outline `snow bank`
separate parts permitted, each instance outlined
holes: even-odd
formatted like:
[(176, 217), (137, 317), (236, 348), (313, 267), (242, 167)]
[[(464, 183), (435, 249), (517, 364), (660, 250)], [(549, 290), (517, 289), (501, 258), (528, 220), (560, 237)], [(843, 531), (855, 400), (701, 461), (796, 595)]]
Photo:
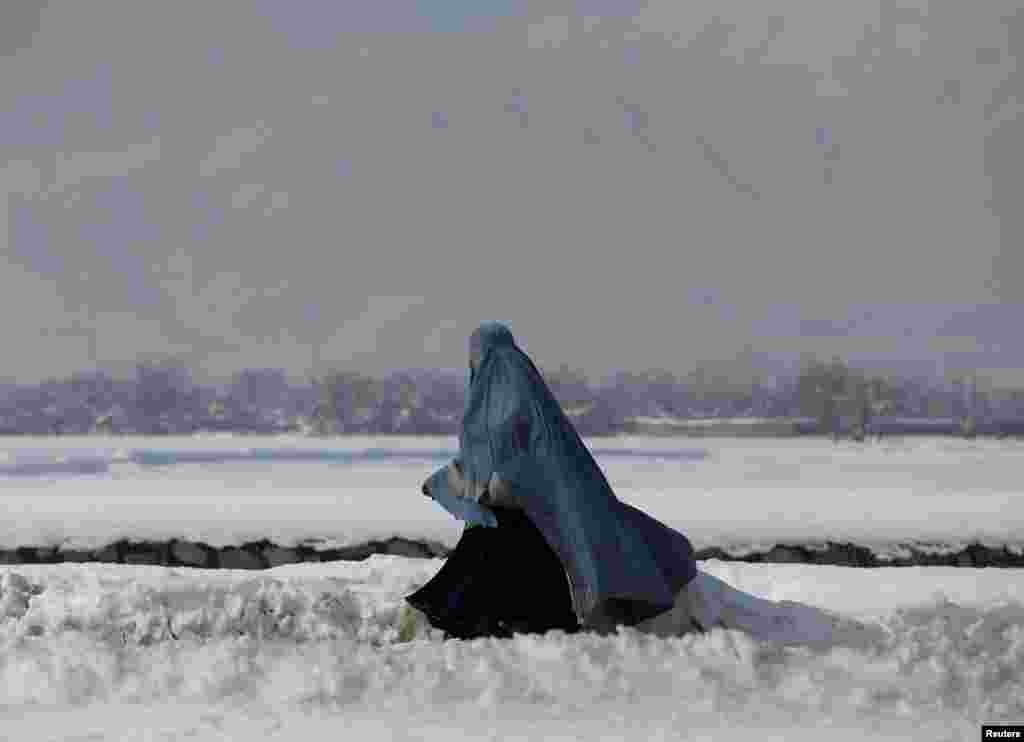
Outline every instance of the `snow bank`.
[(292, 565), (261, 574), (97, 565), (0, 568), (0, 708), (65, 708), (102, 702), (107, 709), (130, 703), (237, 705), (283, 713), (296, 709), (345, 715), (341, 718), (427, 724), (430, 719), (463, 719), (478, 732), (499, 719), (506, 729), (572, 732), (571, 739), (644, 732), (644, 738), (674, 738), (685, 730), (781, 729), (786, 739), (801, 739), (797, 731), (824, 726), (874, 731), (851, 738), (961, 739), (975, 736), (980, 721), (1010, 721), (1024, 718), (1024, 570), (862, 570), (794, 565), (701, 564), (702, 569), (745, 591), (774, 600), (793, 600), (880, 622), (881, 630), (855, 642), (809, 647), (783, 647), (718, 629), (705, 636), (659, 639), (627, 629), (612, 637), (555, 633), (504, 640), (443, 641), (419, 624), (414, 641), (397, 642), (401, 598), (429, 578), (441, 562), (376, 556), (360, 564)]

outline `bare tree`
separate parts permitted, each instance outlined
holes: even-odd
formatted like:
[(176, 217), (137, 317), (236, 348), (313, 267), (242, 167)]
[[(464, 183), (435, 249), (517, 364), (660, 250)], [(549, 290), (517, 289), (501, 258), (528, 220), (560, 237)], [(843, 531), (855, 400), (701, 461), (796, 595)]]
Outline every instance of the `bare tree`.
[(378, 380), (356, 372), (332, 370), (316, 382), (319, 392), (318, 412), (319, 424), (328, 434), (335, 432), (341, 427), (350, 429), (368, 420), (381, 396), (382, 386)]
[(842, 413), (850, 411), (850, 406), (856, 402), (857, 396), (856, 390), (861, 382), (861, 374), (849, 368), (839, 357), (835, 355), (829, 364), (813, 358), (805, 360), (798, 378), (798, 402), (802, 415), (815, 418), (818, 422), (818, 430), (823, 434), (831, 435), (834, 441), (838, 441), (840, 434), (840, 421)]
[(566, 412), (570, 414), (592, 402), (593, 395), (587, 377), (583, 372), (572, 369), (563, 363), (557, 370), (542, 369), (542, 373), (545, 381), (555, 398)]
[(143, 418), (151, 431), (168, 432), (169, 418), (177, 411), (181, 411), (188, 399), (188, 393), (191, 387), (191, 377), (183, 362), (175, 358), (166, 357), (144, 361), (136, 366), (136, 408)]

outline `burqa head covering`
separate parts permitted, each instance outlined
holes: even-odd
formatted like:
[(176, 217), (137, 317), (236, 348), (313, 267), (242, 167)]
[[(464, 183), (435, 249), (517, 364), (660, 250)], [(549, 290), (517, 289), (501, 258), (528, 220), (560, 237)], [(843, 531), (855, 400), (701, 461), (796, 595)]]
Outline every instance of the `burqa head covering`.
[(469, 342), (469, 363), (471, 375), (470, 382), (471, 383), (483, 357), (485, 350), (500, 345), (515, 345), (514, 339), (509, 329), (505, 325), (495, 322), (489, 322), (481, 325), (471, 334)]
[(558, 556), (568, 578), (575, 612), (583, 626), (607, 622), (632, 624), (671, 608), (676, 593), (697, 574), (692, 547), (686, 537), (638, 510), (618, 500), (593, 457), (551, 393), (536, 366), (517, 345), (509, 328), (495, 321), (481, 324), (469, 339), (470, 382), (459, 434), (460, 451), (458, 461), (466, 483), (463, 498), (454, 498), (476, 508), (465, 518), (436, 496), (443, 506), (470, 523), (474, 517), (487, 520), (487, 483), (499, 478), (511, 493), (512, 503), (526, 514)]

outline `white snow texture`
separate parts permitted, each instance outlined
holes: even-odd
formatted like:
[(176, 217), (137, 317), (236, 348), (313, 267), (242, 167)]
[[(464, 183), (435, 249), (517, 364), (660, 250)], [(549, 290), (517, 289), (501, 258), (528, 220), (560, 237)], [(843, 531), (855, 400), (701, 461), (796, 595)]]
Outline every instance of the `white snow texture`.
[[(612, 636), (550, 634), (502, 640), (444, 641), (420, 619), (404, 615), (402, 598), (431, 577), (443, 562), (376, 555), (363, 562), (292, 565), (256, 573), (99, 564), (15, 565), (0, 567), (0, 740), (31, 740), (418, 739), (706, 740), (781, 739), (961, 740), (978, 738), (981, 723), (1024, 721), (1024, 569), (862, 568), (702, 561), (700, 580), (724, 624), (706, 633), (664, 638), (625, 628)], [(1006, 445), (921, 442), (860, 449), (806, 443), (703, 441), (713, 454), (707, 460), (622, 459), (605, 466), (617, 491), (689, 534), (691, 520), (707, 540), (739, 523), (743, 541), (771, 541), (783, 532), (814, 542), (826, 531), (853, 533), (855, 501), (862, 519), (889, 538), (961, 543), (966, 527), (994, 539), (1023, 533), (1019, 504), (998, 514), (988, 501), (1009, 502), (1022, 448)], [(431, 462), (413, 459), (328, 467), (315, 463), (210, 463), (97, 475), (0, 478), (7, 544), (59, 526), (61, 537), (85, 543), (135, 531), (202, 531), (223, 543), (279, 529), (296, 539), (327, 536), (343, 543), (369, 534), (457, 537), (458, 529), (433, 513), (414, 485)], [(120, 520), (156, 501), (150, 520)], [(243, 524), (232, 528), (216, 506), (219, 499)], [(101, 503), (93, 518), (80, 518), (88, 501)], [(304, 493), (317, 513), (306, 515)], [(325, 521), (329, 499), (336, 519)]]

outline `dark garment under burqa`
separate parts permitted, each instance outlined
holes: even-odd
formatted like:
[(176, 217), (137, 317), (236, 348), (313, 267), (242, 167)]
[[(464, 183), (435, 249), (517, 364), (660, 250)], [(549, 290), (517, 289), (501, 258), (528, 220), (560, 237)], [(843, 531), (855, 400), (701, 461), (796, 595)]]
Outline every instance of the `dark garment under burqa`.
[(608, 631), (618, 624), (634, 625), (672, 608), (675, 595), (697, 575), (692, 545), (685, 536), (618, 499), (590, 453), (529, 358), (517, 346), (507, 326), (487, 322), (474, 332), (470, 342), (471, 362), (470, 385), (459, 433), (460, 453), (455, 462), (435, 473), (424, 485), (424, 492), (467, 524), (460, 542), (436, 576), (406, 600), (427, 616), (433, 625), (459, 637), (580, 628)]
[(457, 638), (466, 639), (482, 636), (508, 637), (515, 633), (542, 633), (556, 628), (570, 633), (579, 629), (565, 575), (557, 556), (548, 546), (541, 533), (522, 512), (508, 508), (492, 508), (498, 522), (498, 527), (467, 527), (457, 545), (435, 577), (407, 600), (425, 614), (432, 625)]

